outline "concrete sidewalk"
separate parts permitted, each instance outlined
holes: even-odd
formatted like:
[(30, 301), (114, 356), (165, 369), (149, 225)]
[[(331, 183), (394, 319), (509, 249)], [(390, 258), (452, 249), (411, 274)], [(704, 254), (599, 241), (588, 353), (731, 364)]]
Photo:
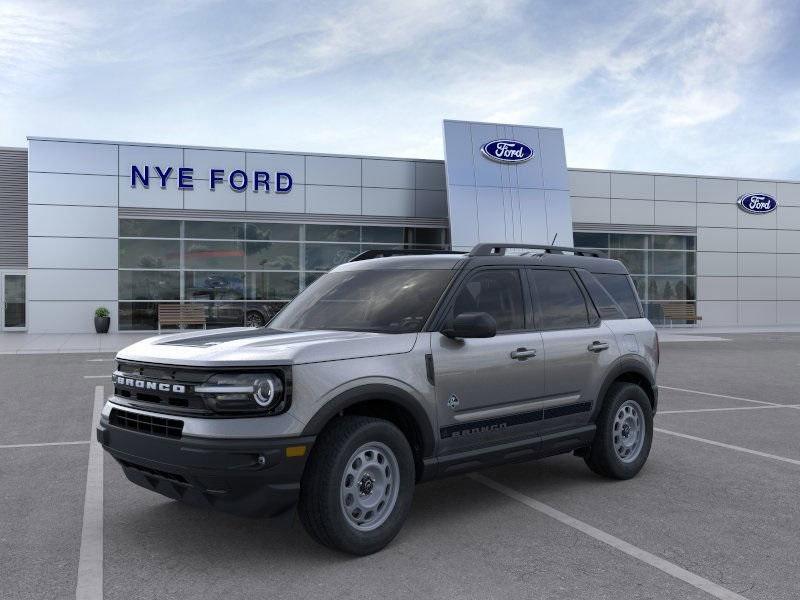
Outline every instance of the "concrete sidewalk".
[(121, 349), (135, 342), (152, 336), (153, 332), (143, 333), (139, 332), (108, 334), (33, 334), (8, 332), (0, 334), (0, 355), (15, 354), (44, 354), (67, 353), (115, 353)]

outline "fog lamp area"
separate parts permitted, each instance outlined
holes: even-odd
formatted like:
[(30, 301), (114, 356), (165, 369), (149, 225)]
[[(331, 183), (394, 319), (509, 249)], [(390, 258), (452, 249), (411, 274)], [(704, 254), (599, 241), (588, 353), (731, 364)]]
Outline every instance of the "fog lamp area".
[(287, 407), (282, 379), (276, 373), (243, 373), (237, 374), (221, 373), (213, 375), (202, 385), (196, 387), (194, 391), (202, 396), (209, 408), (219, 413), (246, 413), (277, 414), (284, 411)]

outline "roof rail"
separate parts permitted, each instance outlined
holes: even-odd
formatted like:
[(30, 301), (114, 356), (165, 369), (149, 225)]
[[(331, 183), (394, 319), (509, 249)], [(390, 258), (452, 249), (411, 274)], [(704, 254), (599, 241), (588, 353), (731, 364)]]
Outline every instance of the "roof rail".
[(467, 256), (489, 256), (496, 255), (500, 256), (505, 255), (506, 249), (512, 248), (538, 250), (542, 250), (546, 253), (561, 254), (565, 252), (569, 252), (579, 256), (583, 256), (602, 257), (599, 253), (594, 251), (570, 247), (513, 243), (480, 243), (473, 247)]
[(354, 262), (378, 258), (397, 256), (426, 255), (439, 254), (466, 254), (465, 252), (448, 250), (418, 249), (371, 249), (362, 252), (349, 260), (348, 262)]

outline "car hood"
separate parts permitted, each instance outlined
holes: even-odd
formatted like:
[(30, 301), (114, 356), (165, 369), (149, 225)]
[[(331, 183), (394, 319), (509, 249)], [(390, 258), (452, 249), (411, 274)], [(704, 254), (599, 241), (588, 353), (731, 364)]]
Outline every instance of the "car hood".
[(227, 328), (210, 331), (201, 331), (151, 337), (127, 347), (118, 353), (118, 359), (150, 363), (192, 366), (254, 366), (300, 364), (404, 353), (411, 351), (417, 338), (417, 333), (399, 334), (322, 330), (295, 332), (285, 332), (263, 328)]

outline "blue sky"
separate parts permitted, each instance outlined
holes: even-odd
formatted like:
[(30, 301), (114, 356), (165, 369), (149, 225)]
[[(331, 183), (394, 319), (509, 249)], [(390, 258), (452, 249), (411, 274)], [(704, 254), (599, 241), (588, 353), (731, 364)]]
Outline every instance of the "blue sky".
[(631, 2), (614, 1), (414, 0), (359, 2), (259, 2), (231, 1), (97, 2), (30, 0), (0, 0), (0, 146), (24, 146), (27, 135), (431, 158), (442, 158), (441, 120), (447, 118), (556, 126), (564, 128), (569, 166), (800, 179), (800, 3), (794, 1), (734, 0)]

